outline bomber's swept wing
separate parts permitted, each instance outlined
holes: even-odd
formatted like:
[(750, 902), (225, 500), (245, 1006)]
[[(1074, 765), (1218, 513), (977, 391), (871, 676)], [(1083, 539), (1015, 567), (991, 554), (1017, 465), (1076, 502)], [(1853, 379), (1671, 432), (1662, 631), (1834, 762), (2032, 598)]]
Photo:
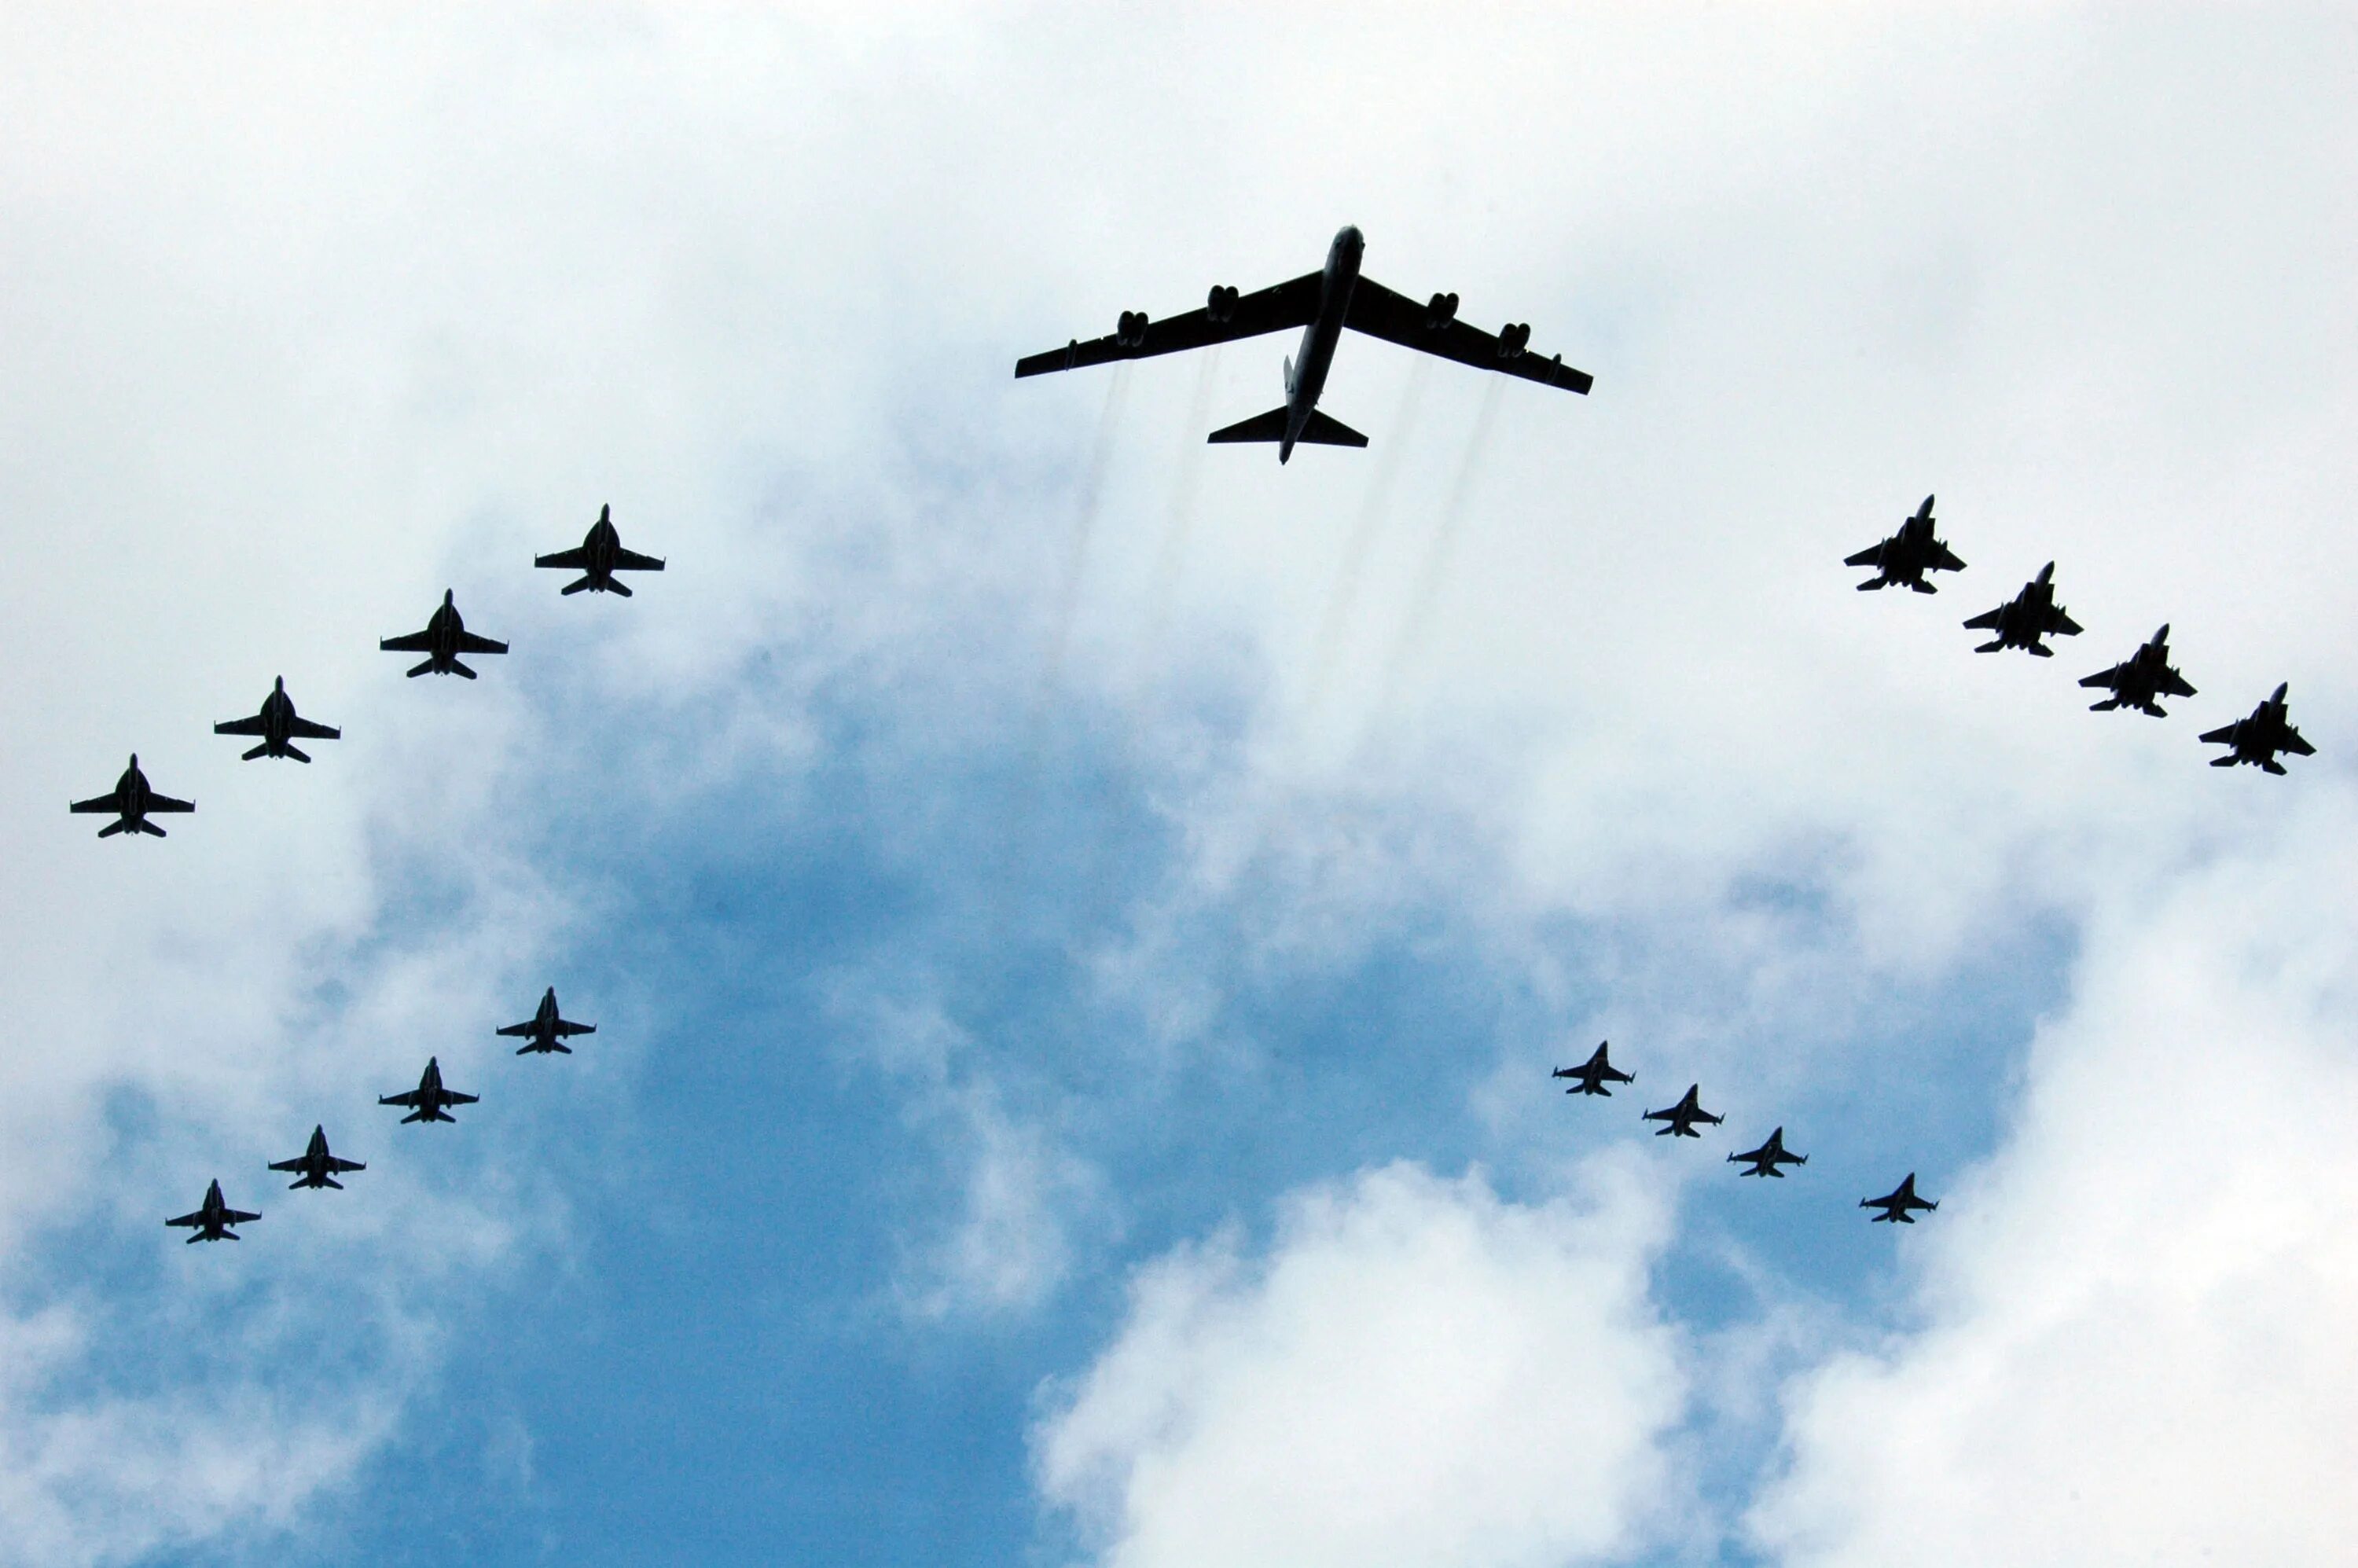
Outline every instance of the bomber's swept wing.
[(1433, 302), (1420, 304), (1362, 276), (1356, 283), (1344, 320), (1346, 328), (1478, 369), (1497, 372), (1585, 395), (1594, 384), (1592, 375), (1562, 363), (1561, 355), (1542, 360), (1519, 346), (1455, 318), (1455, 296), (1438, 296)]
[(1130, 313), (1124, 313), (1125, 329), (1112, 335), (1030, 355), (1019, 361), (1014, 373), (1018, 378), (1199, 348), (1306, 326), (1317, 314), (1322, 296), (1323, 272), (1313, 273), (1228, 300), (1219, 290), (1214, 294), (1222, 308), (1215, 314), (1215, 305), (1134, 326)]

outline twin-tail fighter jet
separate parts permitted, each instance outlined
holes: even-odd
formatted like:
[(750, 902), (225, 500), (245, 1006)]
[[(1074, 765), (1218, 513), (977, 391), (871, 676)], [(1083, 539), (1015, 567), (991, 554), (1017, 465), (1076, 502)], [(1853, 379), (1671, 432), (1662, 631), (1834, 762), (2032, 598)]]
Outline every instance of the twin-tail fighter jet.
[(380, 1098), (380, 1104), (411, 1108), (411, 1113), (401, 1119), (403, 1124), (413, 1122), (456, 1121), (446, 1108), (450, 1106), (477, 1103), (480, 1097), (446, 1088), (439, 1073), (438, 1061), (430, 1056), (417, 1088), (402, 1094)]
[(1435, 294), (1422, 305), (1360, 275), (1365, 240), (1356, 226), (1336, 233), (1323, 269), (1249, 294), (1223, 285), (1211, 288), (1206, 308), (1152, 321), (1142, 312), (1122, 311), (1114, 335), (1024, 357), (1015, 366), (1018, 378), (1190, 350), (1297, 328), (1303, 333), (1284, 373), (1285, 402), (1278, 408), (1214, 431), (1206, 438), (1210, 443), (1275, 443), (1282, 464), (1298, 443), (1364, 448), (1368, 438), (1316, 408), (1341, 335), (1347, 329), (1479, 369), (1494, 371), (1585, 395), (1594, 378), (1562, 363), (1561, 354), (1542, 360), (1529, 351), (1530, 325), (1509, 323), (1495, 335), (1458, 320), (1456, 294)]
[(218, 1179), (213, 1179), (198, 1211), (165, 1221), (168, 1227), (190, 1228), (195, 1232), (186, 1239), (190, 1245), (200, 1241), (236, 1240), (241, 1239), (230, 1227), (259, 1220), (260, 1214), (230, 1208), (223, 1198)]
[(2254, 764), (2271, 773), (2282, 775), (2287, 770), (2274, 759), (2280, 752), (2302, 756), (2314, 755), (2314, 749), (2287, 719), (2287, 695), (2289, 685), (2282, 684), (2246, 718), (2200, 736), (2202, 744), (2227, 744), (2232, 750), (2225, 755), (2212, 759), (2212, 767)]
[(301, 719), (287, 693), (282, 676), (276, 679), (273, 692), (266, 696), (256, 716), (216, 723), (216, 734), (255, 737), (262, 742), (243, 754), (242, 760), (249, 761), (263, 758), (289, 758), (307, 764), (313, 759), (291, 743), (294, 739), (340, 740), (341, 730)]
[(1879, 543), (1845, 558), (1845, 566), (1876, 568), (1877, 575), (1855, 585), (1860, 591), (1874, 591), (1891, 586), (1904, 586), (1924, 595), (1937, 592), (1936, 587), (1924, 579), (1927, 571), (1962, 571), (1966, 566), (1934, 535), (1933, 495), (1927, 495), (1916, 514), (1904, 520), (1897, 533)]
[(1552, 1077), (1575, 1080), (1564, 1093), (1610, 1097), (1611, 1090), (1605, 1087), (1607, 1082), (1634, 1083), (1634, 1076), (1614, 1069), (1607, 1059), (1607, 1043), (1601, 1041), (1599, 1046), (1586, 1062), (1576, 1067), (1561, 1067), (1552, 1071)]
[(1689, 1138), (1700, 1138), (1695, 1127), (1697, 1123), (1721, 1124), (1725, 1118), (1706, 1112), (1699, 1105), (1699, 1085), (1693, 1085), (1681, 1100), (1671, 1108), (1644, 1112), (1640, 1119), (1663, 1121), (1668, 1124), (1657, 1130), (1656, 1136), (1673, 1135)]
[(595, 1026), (566, 1021), (561, 1016), (553, 986), (546, 991), (533, 1019), (496, 1030), (500, 1036), (525, 1038), (526, 1042), (515, 1054), (555, 1053), (570, 1054), (570, 1047), (562, 1043), (563, 1038), (596, 1033)]
[(411, 678), (430, 673), (439, 675), (456, 674), (471, 680), (477, 673), (459, 660), (461, 654), (503, 654), (508, 651), (508, 643), (468, 633), (454, 602), (454, 591), (446, 589), (445, 599), (420, 633), (381, 640), (380, 650), (427, 654), (427, 659), (406, 672)]
[(303, 1188), (342, 1188), (342, 1184), (333, 1179), (335, 1174), (366, 1170), (365, 1164), (334, 1156), (330, 1150), (322, 1126), (316, 1126), (304, 1154), (290, 1160), (270, 1163), (267, 1168), (275, 1172), (300, 1173), (288, 1190)]
[(1963, 622), (1965, 628), (1996, 632), (1994, 639), (1976, 647), (1975, 652), (1987, 653), (2015, 646), (2039, 657), (2051, 657), (2053, 651), (2041, 641), (2048, 635), (2078, 635), (2082, 630), (2055, 600), (2052, 580), (2054, 563), (2050, 561), (2013, 600)]
[(1783, 1178), (1785, 1173), (1778, 1167), (1783, 1164), (1807, 1164), (1807, 1156), (1788, 1152), (1782, 1142), (1782, 1130), (1780, 1126), (1775, 1129), (1764, 1143), (1753, 1151), (1727, 1155), (1728, 1162), (1747, 1163), (1751, 1167), (1738, 1173), (1738, 1176), (1756, 1176)]
[(535, 557), (535, 568), (573, 570), (585, 574), (559, 590), (564, 597), (584, 591), (614, 593), (622, 597), (632, 597), (632, 589), (613, 577), (616, 571), (664, 571), (665, 561), (633, 552), (621, 546), (618, 531), (611, 519), (611, 505), (601, 505), (600, 516), (588, 532), (580, 547)]
[(193, 803), (165, 796), (154, 792), (139, 765), (135, 752), (113, 792), (108, 795), (70, 804), (70, 814), (114, 814), (119, 819), (98, 830), (98, 838), (122, 834), (144, 834), (160, 838), (167, 837), (165, 829), (146, 820), (149, 814), (189, 813), (195, 809)]
[(1872, 1223), (1914, 1224), (1912, 1212), (1929, 1212), (1940, 1206), (1937, 1202), (1922, 1199), (1915, 1192), (1915, 1173), (1911, 1172), (1893, 1192), (1882, 1197), (1863, 1199), (1858, 1206), (1876, 1208), (1883, 1211), (1872, 1217)]
[(2104, 711), (2128, 706), (2153, 717), (2167, 717), (2158, 699), (2162, 696), (2192, 697), (2197, 692), (2169, 662), (2169, 624), (2165, 624), (2126, 661), (2080, 680), (2081, 687), (2110, 689), (2112, 696), (2091, 705), (2091, 711)]

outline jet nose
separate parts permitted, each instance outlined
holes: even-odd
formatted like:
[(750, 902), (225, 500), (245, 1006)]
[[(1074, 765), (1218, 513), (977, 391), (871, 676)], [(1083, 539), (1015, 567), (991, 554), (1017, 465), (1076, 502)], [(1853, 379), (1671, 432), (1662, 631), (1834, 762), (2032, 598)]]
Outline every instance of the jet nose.
[(2051, 561), (2045, 565), (2038, 575), (2037, 580), (2043, 583), (2050, 580), (2055, 563)]
[(284, 686), (283, 675), (275, 678), (275, 691), (283, 695)]
[(1338, 232), (1335, 242), (1337, 247), (1355, 254), (1361, 253), (1364, 249), (1364, 238), (1362, 232), (1354, 225), (1347, 225)]
[(454, 589), (446, 589), (445, 602), (446, 607), (453, 605), (454, 598)]
[(2276, 689), (2271, 700), (2281, 705), (2286, 700), (2288, 688), (2288, 682), (2281, 684)]

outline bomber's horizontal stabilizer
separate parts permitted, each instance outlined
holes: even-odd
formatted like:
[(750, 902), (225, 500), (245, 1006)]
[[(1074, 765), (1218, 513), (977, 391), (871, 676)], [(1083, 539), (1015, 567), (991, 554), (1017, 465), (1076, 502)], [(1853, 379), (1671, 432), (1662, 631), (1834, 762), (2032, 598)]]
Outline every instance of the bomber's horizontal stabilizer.
[(1368, 444), (1368, 438), (1314, 407), (1298, 439), (1303, 444), (1319, 444), (1350, 448), (1366, 448)]
[(1282, 406), (1261, 415), (1253, 416), (1214, 431), (1207, 438), (1207, 444), (1277, 442), (1283, 438), (1290, 410)]

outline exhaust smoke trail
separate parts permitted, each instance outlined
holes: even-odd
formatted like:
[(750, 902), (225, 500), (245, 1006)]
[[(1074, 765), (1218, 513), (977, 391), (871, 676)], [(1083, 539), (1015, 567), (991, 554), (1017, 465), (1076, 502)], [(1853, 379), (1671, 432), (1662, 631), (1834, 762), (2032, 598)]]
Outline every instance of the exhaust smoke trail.
[(1379, 690), (1387, 695), (1397, 693), (1408, 670), (1430, 635), (1474, 481), (1480, 470), (1505, 388), (1503, 378), (1490, 377), (1456, 475), (1418, 572), (1412, 581), (1412, 605), (1383, 665)]
[(1170, 514), (1149, 582), (1149, 598), (1140, 645), (1141, 676), (1149, 670), (1161, 645), (1195, 524), (1206, 444), (1205, 438), (1220, 354), (1220, 345), (1214, 345), (1199, 358), (1199, 372), (1182, 434), (1178, 470)]
[(1113, 441), (1126, 397), (1130, 366), (1127, 362), (1115, 366), (1079, 495), (1078, 512), (1070, 553), (1052, 622), (1051, 638), (1036, 706), (1044, 707), (1061, 673), (1077, 615), (1079, 595), (1098, 513)]
[(1379, 451), (1358, 517), (1348, 538), (1312, 647), (1312, 665), (1302, 709), (1305, 722), (1316, 712), (1338, 657), (1347, 623), (1355, 604), (1367, 563), (1386, 514), (1433, 361), (1420, 354), (1413, 363), (1399, 406), (1388, 427), (1386, 443)]

